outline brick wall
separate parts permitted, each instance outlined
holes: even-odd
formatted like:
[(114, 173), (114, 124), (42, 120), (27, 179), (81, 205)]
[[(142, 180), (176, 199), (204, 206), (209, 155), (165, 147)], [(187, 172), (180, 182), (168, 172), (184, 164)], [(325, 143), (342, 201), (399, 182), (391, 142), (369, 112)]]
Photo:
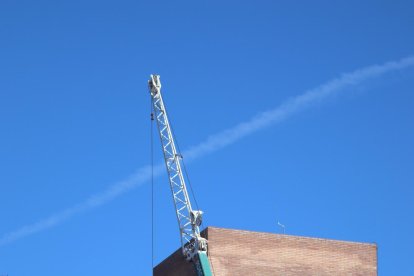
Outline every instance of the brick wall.
[[(357, 275), (372, 276), (377, 275), (377, 248), (375, 244), (359, 243), (276, 234), (208, 227), (205, 233), (209, 241), (209, 256), (213, 271), (215, 276), (252, 275), (282, 275), (286, 276), (307, 275), (316, 275), (320, 276), (331, 275)], [(165, 275), (171, 275), (190, 276), (195, 275), (193, 265), (186, 262), (179, 249), (154, 269), (154, 275), (158, 276)]]
[(186, 261), (184, 257), (180, 248), (154, 268), (153, 273), (154, 276), (196, 276), (195, 270), (192, 263)]

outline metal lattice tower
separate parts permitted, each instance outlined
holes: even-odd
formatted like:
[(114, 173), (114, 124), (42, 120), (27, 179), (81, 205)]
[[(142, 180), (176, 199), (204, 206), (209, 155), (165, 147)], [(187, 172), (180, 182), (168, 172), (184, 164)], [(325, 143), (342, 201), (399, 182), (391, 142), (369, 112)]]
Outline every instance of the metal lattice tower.
[(159, 75), (151, 75), (149, 82), (149, 88), (152, 99), (152, 105), (156, 120), (161, 142), (171, 190), (173, 197), (180, 234), (182, 251), (187, 260), (193, 260), (197, 258), (196, 255), (201, 252), (206, 255), (207, 249), (207, 241), (200, 236), (199, 226), (201, 225), (202, 215), (202, 211), (196, 211), (192, 209), (184, 178), (181, 167), (182, 158), (181, 154), (177, 151), (161, 93), (161, 85)]

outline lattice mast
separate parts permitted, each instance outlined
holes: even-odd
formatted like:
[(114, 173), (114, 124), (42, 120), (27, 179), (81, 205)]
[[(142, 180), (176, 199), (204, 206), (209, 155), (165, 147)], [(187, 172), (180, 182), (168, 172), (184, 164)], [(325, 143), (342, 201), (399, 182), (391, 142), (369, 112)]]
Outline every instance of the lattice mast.
[[(210, 268), (207, 257), (207, 240), (201, 237), (199, 227), (201, 224), (203, 211), (197, 210), (193, 210), (191, 204), (181, 166), (182, 158), (181, 154), (177, 151), (164, 103), (162, 99), (160, 77), (159, 75), (152, 75), (148, 83), (152, 101), (152, 106), (155, 117), (162, 146), (166, 167), (168, 174), (170, 187), (173, 198), (180, 234), (182, 252), (188, 261), (194, 261), (199, 275), (211, 275)], [(202, 267), (206, 260), (208, 267)]]

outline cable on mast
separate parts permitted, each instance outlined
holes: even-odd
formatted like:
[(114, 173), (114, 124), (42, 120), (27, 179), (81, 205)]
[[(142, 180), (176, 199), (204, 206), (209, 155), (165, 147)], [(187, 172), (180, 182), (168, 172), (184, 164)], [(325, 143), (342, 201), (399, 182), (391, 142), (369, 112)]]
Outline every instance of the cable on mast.
[(150, 143), (150, 147), (151, 157), (150, 156), (151, 164), (151, 261), (152, 267), (152, 271), (154, 267), (154, 164), (153, 141), (153, 129), (154, 115), (152, 111), (152, 102), (153, 100), (151, 98), (151, 104), (150, 109), (151, 113), (150, 118), (150, 139), (151, 139)]

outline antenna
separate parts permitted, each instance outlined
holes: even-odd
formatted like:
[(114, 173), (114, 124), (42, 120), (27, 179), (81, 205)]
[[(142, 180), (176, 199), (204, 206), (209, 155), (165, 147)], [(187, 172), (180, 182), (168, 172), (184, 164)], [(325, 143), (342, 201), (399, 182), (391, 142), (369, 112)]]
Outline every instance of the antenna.
[(281, 224), (278, 220), (277, 223), (277, 225), (281, 228), (283, 229), (283, 234), (285, 234), (285, 225)]

